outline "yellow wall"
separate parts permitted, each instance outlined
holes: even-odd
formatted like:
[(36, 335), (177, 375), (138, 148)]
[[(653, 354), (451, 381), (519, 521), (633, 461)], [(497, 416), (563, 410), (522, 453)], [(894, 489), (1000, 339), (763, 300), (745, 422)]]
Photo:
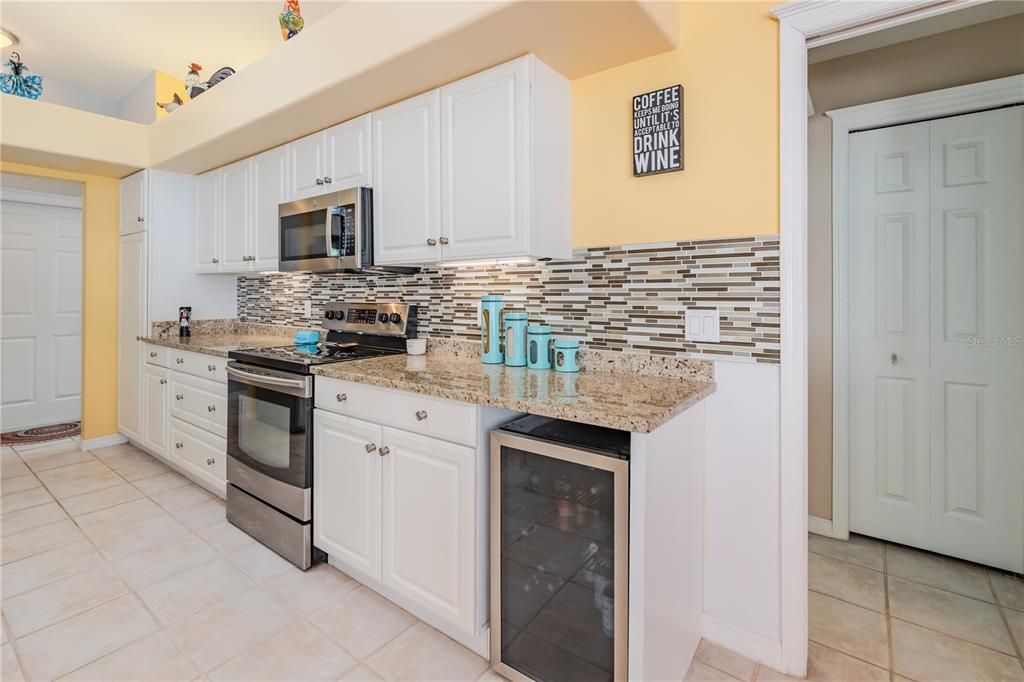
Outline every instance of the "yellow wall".
[(115, 179), (21, 164), (0, 162), (0, 171), (74, 181), (83, 183), (83, 273), (82, 352), (82, 438), (88, 439), (117, 433), (117, 367), (119, 215), (119, 181)]
[[(572, 81), (573, 118), (573, 246), (591, 246), (778, 233), (778, 27), (768, 10), (779, 1), (763, 2), (682, 2), (680, 8), (680, 49)], [(632, 96), (678, 83), (684, 87), (684, 171), (637, 178), (632, 177)]]

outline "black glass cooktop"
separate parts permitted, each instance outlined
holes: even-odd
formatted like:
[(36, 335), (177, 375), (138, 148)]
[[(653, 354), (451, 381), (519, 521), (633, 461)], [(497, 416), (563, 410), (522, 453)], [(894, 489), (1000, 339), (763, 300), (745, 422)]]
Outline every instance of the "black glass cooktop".
[(383, 356), (403, 352), (398, 349), (376, 347), (355, 343), (343, 343), (321, 342), (314, 344), (302, 344), (263, 348), (246, 349), (229, 352), (229, 357), (237, 361), (294, 371), (308, 373), (311, 366)]

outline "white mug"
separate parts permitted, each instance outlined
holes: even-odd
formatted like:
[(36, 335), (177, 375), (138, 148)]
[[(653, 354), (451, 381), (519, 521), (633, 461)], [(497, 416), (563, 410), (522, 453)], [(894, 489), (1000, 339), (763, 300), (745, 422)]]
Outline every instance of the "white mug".
[(408, 355), (424, 355), (426, 352), (426, 339), (424, 338), (406, 339), (406, 347)]

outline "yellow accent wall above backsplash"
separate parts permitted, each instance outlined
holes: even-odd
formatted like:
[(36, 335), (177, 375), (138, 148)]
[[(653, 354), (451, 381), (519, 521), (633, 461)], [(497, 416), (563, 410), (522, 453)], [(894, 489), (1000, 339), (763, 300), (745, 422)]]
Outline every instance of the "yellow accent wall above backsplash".
[(115, 179), (3, 161), (0, 165), (1, 172), (83, 182), (82, 298), (82, 439), (90, 439), (117, 433), (117, 362), (119, 227), (119, 181)]
[[(679, 49), (576, 80), (572, 82), (573, 130), (573, 247), (746, 236), (778, 233), (778, 25), (768, 12), (776, 2), (681, 2)], [(678, 83), (684, 87), (684, 170), (652, 176), (632, 177), (632, 96)]]

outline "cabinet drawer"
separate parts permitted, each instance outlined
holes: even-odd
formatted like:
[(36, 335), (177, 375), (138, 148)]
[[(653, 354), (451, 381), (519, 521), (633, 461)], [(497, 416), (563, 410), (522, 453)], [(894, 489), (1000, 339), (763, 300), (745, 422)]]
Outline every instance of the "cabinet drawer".
[(186, 467), (200, 472), (214, 479), (218, 483), (223, 484), (226, 479), (226, 439), (210, 433), (173, 417), (171, 423), (171, 438), (170, 457)]
[(226, 369), (227, 359), (215, 356), (174, 349), (167, 349), (167, 356), (166, 365), (169, 369), (226, 384), (227, 380)]
[(171, 372), (171, 391), (170, 410), (171, 416), (203, 429), (221, 437), (226, 437), (227, 413), (227, 390), (225, 386), (215, 382), (186, 375), (176, 372)]
[(149, 344), (144, 344), (144, 356), (145, 362), (162, 367), (168, 367), (168, 348)]
[(315, 407), (426, 435), (471, 445), (476, 445), (476, 421), (477, 411), (475, 405), (317, 376)]

